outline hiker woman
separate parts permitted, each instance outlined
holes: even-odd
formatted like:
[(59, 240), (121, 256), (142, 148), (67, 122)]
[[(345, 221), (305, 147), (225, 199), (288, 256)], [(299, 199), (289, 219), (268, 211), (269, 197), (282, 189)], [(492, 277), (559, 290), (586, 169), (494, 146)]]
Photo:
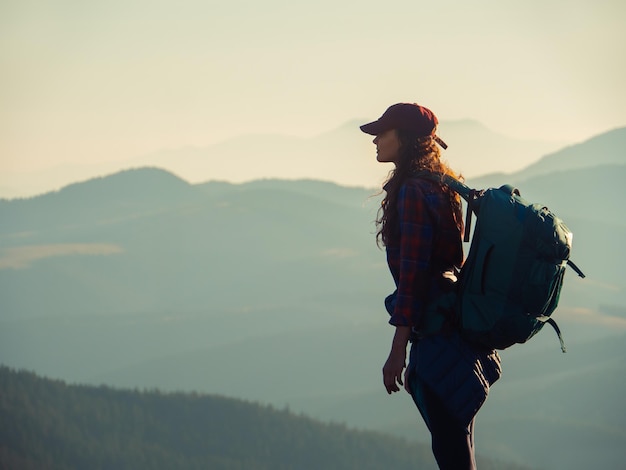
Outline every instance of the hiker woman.
[[(490, 386), (501, 375), (500, 360), (495, 351), (482, 349), (463, 340), (456, 329), (450, 302), (458, 270), (463, 262), (461, 203), (458, 195), (438, 182), (421, 177), (426, 172), (455, 174), (441, 159), (438, 145), (446, 149), (446, 145), (436, 134), (438, 120), (430, 110), (416, 104), (400, 103), (389, 107), (379, 119), (359, 127), (363, 132), (374, 135), (378, 161), (393, 163), (394, 167), (383, 187), (385, 194), (377, 220), (377, 241), (385, 245), (388, 265), (397, 289), (384, 300), (390, 318), (389, 323), (395, 327), (391, 350), (383, 368), (383, 383), (389, 394), (399, 391), (401, 385), (410, 393), (431, 434), (432, 449), (440, 469), (475, 469), (474, 440), (474, 417), (486, 398)], [(411, 342), (409, 363), (404, 373), (407, 346)]]

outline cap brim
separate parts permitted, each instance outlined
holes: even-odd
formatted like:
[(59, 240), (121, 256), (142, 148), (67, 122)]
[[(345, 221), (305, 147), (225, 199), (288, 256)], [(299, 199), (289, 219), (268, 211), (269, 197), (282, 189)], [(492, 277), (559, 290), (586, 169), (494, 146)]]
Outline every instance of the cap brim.
[(361, 131), (368, 134), (372, 135), (376, 135), (381, 134), (383, 130), (381, 125), (379, 121), (377, 120), (360, 126)]

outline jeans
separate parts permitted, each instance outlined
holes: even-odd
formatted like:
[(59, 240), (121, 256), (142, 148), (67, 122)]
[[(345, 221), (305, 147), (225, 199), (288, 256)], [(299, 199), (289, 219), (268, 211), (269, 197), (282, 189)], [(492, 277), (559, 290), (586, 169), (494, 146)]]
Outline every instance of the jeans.
[(409, 375), (409, 385), (413, 399), (425, 422), (431, 434), (432, 450), (440, 470), (476, 470), (474, 446), (474, 420), (471, 421), (469, 426), (465, 428), (447, 411), (442, 402), (424, 382), (414, 372)]

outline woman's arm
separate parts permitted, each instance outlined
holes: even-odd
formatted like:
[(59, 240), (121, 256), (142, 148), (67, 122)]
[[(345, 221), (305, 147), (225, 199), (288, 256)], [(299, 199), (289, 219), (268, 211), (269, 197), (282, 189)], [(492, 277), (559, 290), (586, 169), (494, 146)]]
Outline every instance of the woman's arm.
[(395, 332), (390, 353), (388, 358), (383, 367), (383, 381), (388, 394), (399, 391), (399, 386), (403, 386), (402, 374), (406, 364), (406, 352), (409, 339), (411, 332), (411, 327), (405, 326), (397, 326)]
[(383, 368), (383, 379), (386, 390), (390, 394), (400, 390), (399, 385), (403, 386), (402, 373), (406, 364), (406, 350), (413, 327), (419, 327), (422, 319), (429, 283), (429, 269), (432, 253), (434, 229), (431, 214), (427, 206), (430, 203), (418, 184), (404, 184), (400, 190), (398, 200), (398, 211), (400, 227), (399, 252), (397, 281), (397, 295), (394, 309), (389, 322), (396, 327), (391, 350)]
[(398, 211), (400, 228), (397, 283), (397, 294), (395, 307), (390, 319), (390, 323), (395, 326), (404, 326), (419, 327), (427, 299), (431, 273), (430, 266), (433, 247), (434, 227), (435, 221), (432, 220), (431, 211), (428, 206), (433, 202), (422, 190), (418, 183), (407, 183), (401, 187), (398, 197)]

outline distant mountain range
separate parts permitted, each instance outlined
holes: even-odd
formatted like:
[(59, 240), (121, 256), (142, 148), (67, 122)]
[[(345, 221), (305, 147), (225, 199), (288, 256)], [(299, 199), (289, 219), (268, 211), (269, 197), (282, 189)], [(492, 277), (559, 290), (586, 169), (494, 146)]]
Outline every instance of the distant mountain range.
[[(380, 368), (388, 350), (391, 333), (381, 301), (392, 288), (383, 253), (374, 246), (373, 225), (379, 199), (374, 190), (314, 180), (260, 180), (242, 184), (211, 182), (192, 184), (160, 168), (141, 168), (69, 185), (61, 190), (32, 198), (0, 201), (0, 357), (3, 363), (71, 381), (120, 386), (202, 391), (289, 407), (322, 419), (428, 439), (408, 396), (387, 397), (380, 383)], [(618, 468), (626, 457), (626, 418), (621, 401), (626, 389), (622, 363), (626, 332), (625, 223), (621, 217), (626, 163), (623, 128), (544, 157), (528, 169), (506, 175), (469, 178), (467, 183), (477, 187), (513, 182), (526, 198), (552, 206), (574, 232), (573, 258), (588, 276), (582, 281), (568, 272), (559, 310), (555, 313), (570, 351), (563, 356), (551, 331), (543, 331), (528, 344), (504, 352), (505, 374), (479, 417), (479, 450), (504, 460), (553, 469)]]
[[(353, 120), (338, 128), (310, 138), (302, 138), (280, 135), (245, 135), (205, 147), (184, 147), (165, 150), (129, 160), (93, 165), (68, 164), (40, 171), (23, 173), (5, 172), (0, 176), (0, 197), (6, 198), (31, 196), (57, 189), (71, 183), (117, 172), (124, 169), (150, 166), (165, 169), (192, 183), (215, 181), (243, 182), (264, 178), (297, 179), (307, 178), (334, 182), (342, 185), (368, 187), (378, 187), (390, 168), (375, 161), (375, 154), (371, 136), (361, 133), (358, 127), (363, 121)], [(493, 132), (475, 120), (441, 122), (440, 133), (450, 146), (444, 156), (456, 168), (467, 176), (476, 176), (496, 171), (505, 172), (515, 171), (564, 146), (565, 142), (528, 141), (510, 138)]]
[(471, 178), (473, 182), (480, 186), (491, 186), (504, 178), (509, 182), (518, 183), (533, 177), (574, 170), (582, 170), (604, 165), (622, 165), (626, 163), (626, 128), (618, 128), (575, 145), (571, 145), (546, 155), (537, 161), (512, 174), (504, 176), (497, 172), (490, 172), (479, 177)]

